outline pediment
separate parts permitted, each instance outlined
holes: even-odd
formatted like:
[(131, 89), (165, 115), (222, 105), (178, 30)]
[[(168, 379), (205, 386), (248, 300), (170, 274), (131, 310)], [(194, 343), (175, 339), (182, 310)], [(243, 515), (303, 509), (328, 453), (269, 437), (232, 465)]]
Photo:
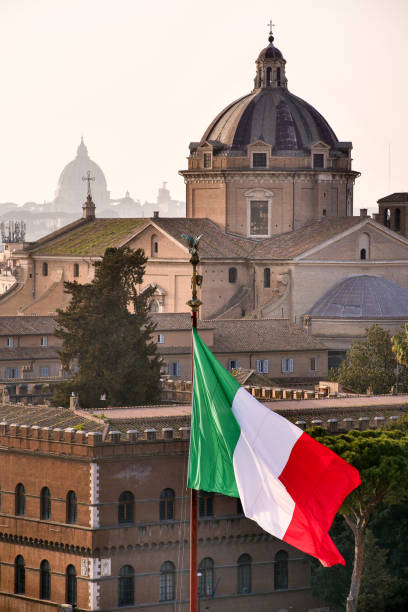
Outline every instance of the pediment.
[(314, 142), (310, 145), (310, 149), (312, 150), (317, 149), (324, 149), (329, 150), (330, 148), (330, 146), (323, 141), (319, 140), (319, 141)]
[(295, 261), (328, 261), (333, 262), (340, 261), (360, 261), (360, 248), (366, 248), (367, 258), (363, 264), (373, 261), (408, 261), (408, 240), (404, 237), (375, 222), (371, 218), (366, 218), (360, 223), (323, 241), (294, 258)]
[(258, 139), (247, 145), (248, 150), (249, 149), (256, 148), (260, 147), (265, 148), (271, 149), (271, 145), (263, 140), (262, 139)]

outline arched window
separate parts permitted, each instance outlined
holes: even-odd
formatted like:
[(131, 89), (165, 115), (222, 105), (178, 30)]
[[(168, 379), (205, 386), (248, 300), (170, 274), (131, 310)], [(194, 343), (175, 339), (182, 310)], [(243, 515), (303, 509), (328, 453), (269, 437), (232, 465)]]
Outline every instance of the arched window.
[(277, 85), (280, 86), (281, 84), (281, 69), (282, 68), (278, 67), (276, 73)]
[(25, 490), (24, 485), (20, 483), (16, 486), (15, 491), (15, 514), (18, 515), (24, 515), (25, 513)]
[(77, 523), (77, 497), (75, 492), (71, 490), (67, 493), (66, 502), (66, 522), (72, 524)]
[(120, 494), (118, 502), (118, 523), (133, 523), (134, 505), (134, 496), (130, 491), (125, 491)]
[(74, 263), (73, 268), (73, 276), (75, 277), (79, 277), (79, 263)]
[(214, 574), (214, 563), (211, 558), (207, 557), (202, 560), (199, 565), (198, 570), (198, 586), (199, 596), (202, 597), (210, 596), (213, 594)]
[(175, 495), (173, 489), (167, 488), (161, 491), (160, 498), (160, 519), (161, 521), (174, 519), (174, 501)]
[(40, 519), (45, 520), (50, 519), (51, 513), (51, 496), (50, 491), (48, 487), (42, 487), (40, 495)]
[(76, 570), (73, 565), (68, 565), (66, 571), (66, 603), (72, 605), (77, 603), (77, 583)]
[(274, 561), (274, 586), (275, 590), (286, 589), (288, 588), (288, 552), (281, 550), (276, 553)]
[(230, 269), (229, 267), (228, 275), (229, 283), (235, 283), (237, 280), (237, 270), (235, 267), (231, 267)]
[(266, 74), (266, 82), (267, 86), (270, 86), (271, 84), (271, 79), (272, 69), (271, 67), (267, 67)]
[(166, 561), (161, 565), (160, 570), (160, 601), (173, 601), (175, 598), (175, 568), (174, 564), (170, 561)]
[(118, 606), (133, 605), (134, 603), (134, 569), (131, 565), (126, 565), (121, 568), (119, 572), (118, 589)]
[(202, 489), (199, 493), (199, 516), (204, 517), (213, 516), (213, 502), (214, 494), (211, 492), (202, 491)]
[(153, 234), (151, 238), (151, 256), (157, 256), (158, 252), (158, 238), (156, 234)]
[(24, 558), (20, 555), (18, 555), (15, 560), (14, 568), (15, 570), (15, 579), (14, 592), (17, 594), (25, 594), (25, 565)]
[(264, 268), (264, 288), (270, 288), (270, 279), (271, 277), (270, 272), (270, 268)]
[(159, 312), (160, 310), (159, 305), (157, 301), (158, 300), (152, 300), (149, 305), (149, 311), (152, 312)]
[(365, 233), (363, 233), (359, 236), (358, 245), (360, 260), (370, 259), (370, 238), (369, 234)]
[(394, 230), (396, 231), (400, 231), (401, 227), (401, 213), (400, 208), (396, 208), (395, 210), (394, 223)]
[(237, 583), (237, 592), (240, 594), (247, 593), (251, 593), (251, 566), (252, 560), (250, 554), (243, 554), (238, 558)]
[(51, 575), (49, 562), (46, 560), (42, 560), (40, 567), (40, 599), (50, 600), (51, 584)]
[(385, 209), (384, 210), (384, 225), (389, 228), (390, 228), (391, 222), (391, 213), (389, 208)]

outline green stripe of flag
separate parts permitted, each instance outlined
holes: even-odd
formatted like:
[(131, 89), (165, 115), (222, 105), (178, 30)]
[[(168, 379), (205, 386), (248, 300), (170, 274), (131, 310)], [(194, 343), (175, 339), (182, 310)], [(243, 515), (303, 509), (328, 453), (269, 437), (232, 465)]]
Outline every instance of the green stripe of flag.
[(237, 382), (222, 366), (202, 341), (197, 331), (193, 329), (194, 347), (194, 364), (193, 409), (191, 431), (188, 484), (190, 488), (217, 492), (230, 496), (239, 497), (233, 465), (233, 455), (241, 432), (240, 427), (232, 412), (232, 405), (234, 397), (240, 386)]

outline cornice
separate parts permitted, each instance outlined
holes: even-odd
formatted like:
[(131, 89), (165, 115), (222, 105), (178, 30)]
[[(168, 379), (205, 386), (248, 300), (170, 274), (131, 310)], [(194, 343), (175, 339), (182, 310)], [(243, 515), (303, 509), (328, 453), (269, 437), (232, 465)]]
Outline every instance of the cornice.
[(256, 183), (268, 181), (273, 182), (280, 181), (292, 183), (293, 182), (307, 181), (315, 183), (321, 182), (323, 176), (328, 180), (339, 182), (347, 182), (360, 176), (360, 173), (352, 170), (347, 170), (327, 169), (327, 171), (307, 169), (292, 169), (276, 168), (263, 170), (245, 169), (203, 170), (191, 170), (179, 171), (179, 174), (183, 177), (186, 184), (191, 183), (208, 183), (213, 184), (221, 182), (225, 183), (232, 182), (246, 182), (250, 180)]

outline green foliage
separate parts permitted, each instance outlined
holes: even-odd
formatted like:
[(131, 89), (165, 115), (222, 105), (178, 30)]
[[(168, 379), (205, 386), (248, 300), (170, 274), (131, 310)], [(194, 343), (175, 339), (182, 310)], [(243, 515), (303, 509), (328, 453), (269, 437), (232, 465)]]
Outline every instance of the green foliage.
[[(65, 282), (65, 291), (71, 294), (71, 302), (65, 311), (58, 311), (56, 336), (62, 339), (63, 344), (60, 356), (64, 370), (72, 374), (71, 380), (60, 384), (57, 389), (54, 398), (58, 405), (68, 405), (70, 392), (78, 393), (81, 407), (97, 407), (101, 405), (136, 405), (155, 402), (160, 399), (160, 377), (161, 361), (156, 344), (150, 339), (155, 327), (148, 319), (148, 304), (154, 288), (140, 291), (147, 259), (141, 249), (132, 252), (128, 247), (107, 249), (102, 260), (95, 263), (95, 279), (90, 283), (81, 285), (76, 282)], [(106, 394), (106, 401), (100, 400)]]
[(82, 424), (79, 424), (75, 425), (74, 429), (77, 431), (83, 431), (84, 429), (84, 425)]
[(392, 349), (395, 354), (397, 361), (405, 366), (408, 366), (408, 323), (406, 323), (404, 327), (394, 336), (392, 338)]
[[(395, 428), (389, 430), (353, 431), (336, 436), (331, 435), (321, 428), (316, 428), (310, 432), (317, 440), (329, 447), (359, 470), (362, 484), (346, 498), (340, 510), (345, 522), (350, 529), (350, 541), (347, 546), (347, 532), (342, 532), (338, 522), (334, 527), (333, 535), (347, 561), (354, 535), (355, 546), (362, 552), (364, 546), (360, 596), (358, 606), (359, 612), (402, 612), (405, 608), (400, 606), (408, 591), (403, 584), (407, 584), (408, 570), (408, 554), (405, 550), (408, 532), (406, 493), (406, 483), (408, 479), (408, 434), (406, 423), (402, 422)], [(350, 570), (335, 567), (328, 570), (319, 567), (314, 570), (313, 589), (328, 605), (345, 605), (345, 583), (350, 575)], [(397, 508), (405, 520), (399, 534), (392, 519)], [(365, 536), (369, 520), (374, 535)]]
[[(347, 352), (346, 359), (340, 366), (338, 370), (337, 379), (343, 386), (357, 393), (366, 393), (369, 388), (375, 394), (389, 393), (391, 389), (397, 383), (397, 362), (392, 347), (390, 334), (379, 326), (374, 325), (366, 330), (366, 337), (364, 341), (354, 341)], [(405, 388), (407, 377), (406, 367), (400, 373), (400, 380), (401, 388)]]

